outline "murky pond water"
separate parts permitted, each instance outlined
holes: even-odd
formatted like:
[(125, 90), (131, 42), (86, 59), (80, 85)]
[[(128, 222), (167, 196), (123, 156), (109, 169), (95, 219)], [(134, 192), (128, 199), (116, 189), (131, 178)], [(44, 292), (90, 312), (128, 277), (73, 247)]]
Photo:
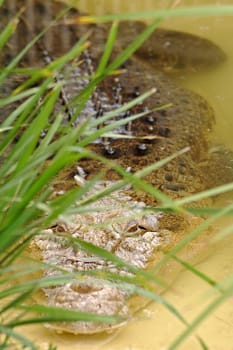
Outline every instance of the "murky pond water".
[[(226, 62), (217, 68), (196, 74), (181, 74), (176, 77), (181, 84), (196, 91), (205, 97), (214, 108), (216, 115), (216, 127), (214, 133), (216, 143), (223, 143), (229, 148), (233, 148), (233, 119), (232, 115), (233, 85), (232, 79), (233, 73), (233, 47), (232, 43), (233, 29), (233, 17), (188, 18), (170, 19), (163, 22), (161, 26), (182, 30), (209, 38), (223, 48), (227, 54), (228, 58)], [(57, 346), (59, 350), (84, 349), (95, 350), (99, 349), (108, 350), (165, 350), (184, 328), (181, 323), (162, 306), (157, 304), (151, 304), (139, 315), (123, 329), (111, 335), (87, 336), (81, 336), (59, 335), (48, 331), (41, 326), (32, 326), (20, 329), (22, 333), (26, 334), (45, 350), (50, 342)], [(171, 288), (163, 294), (170, 302), (175, 304), (177, 308), (185, 317), (188, 321), (192, 321), (210, 302), (214, 296), (209, 295), (209, 286), (200, 279), (185, 271), (179, 275)], [(211, 350), (233, 350), (233, 297), (230, 297), (208, 318), (201, 324), (197, 331)], [(150, 10), (156, 7), (177, 6), (187, 5), (220, 4), (221, 1), (195, 1), (163, 0), (159, 1), (147, 0), (142, 1), (108, 0), (80, 0), (80, 8), (86, 11), (94, 13), (126, 11)], [(208, 258), (201, 261), (196, 267), (218, 282), (233, 274), (233, 241), (230, 237), (215, 245)], [(192, 335), (179, 349), (184, 350), (194, 350), (202, 348)], [(225, 221), (217, 224), (220, 231), (222, 224), (226, 225)], [(232, 0), (222, 2), (226, 4), (232, 4)]]

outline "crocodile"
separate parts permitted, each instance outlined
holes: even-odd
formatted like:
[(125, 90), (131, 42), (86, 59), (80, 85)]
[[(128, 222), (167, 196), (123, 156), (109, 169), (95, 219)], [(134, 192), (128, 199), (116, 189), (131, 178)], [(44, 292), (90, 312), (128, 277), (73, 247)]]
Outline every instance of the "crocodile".
[[(109, 75), (98, 85), (74, 122), (75, 127), (87, 117), (97, 119), (110, 112), (118, 109), (152, 88), (154, 93), (129, 109), (114, 116), (114, 121), (125, 119), (136, 114), (143, 114), (139, 117), (112, 131), (113, 136), (103, 137), (90, 144), (89, 149), (99, 156), (109, 159), (111, 166), (105, 164), (98, 158), (84, 159), (64, 170), (54, 185), (54, 195), (59, 195), (73, 186), (83, 186), (99, 174), (104, 174), (85, 195), (84, 199), (117, 184), (121, 178), (120, 172), (116, 170), (116, 165), (125, 170), (125, 174), (136, 173), (147, 166), (178, 152), (178, 156), (143, 178), (146, 183), (174, 199), (179, 199), (217, 185), (232, 181), (232, 158), (229, 152), (208, 152), (211, 147), (210, 132), (214, 123), (214, 111), (203, 97), (178, 85), (176, 81), (169, 76), (169, 72), (179, 69), (196, 70), (223, 62), (226, 58), (224, 53), (218, 46), (206, 39), (182, 32), (158, 28), (142, 45), (135, 54), (123, 63), (116, 74)], [(141, 303), (120, 279), (117, 283), (90, 272), (97, 271), (133, 279), (136, 269), (150, 270), (163, 255), (203, 220), (195, 215), (162, 213), (151, 209), (160, 203), (152, 195), (133, 187), (125, 186), (97, 200), (90, 212), (72, 215), (66, 220), (59, 219), (42, 234), (34, 238), (29, 248), (30, 254), (55, 267), (42, 272), (46, 276), (56, 276), (64, 270), (77, 275), (68, 282), (43, 289), (37, 299), (45, 305), (101, 315), (118, 316), (120, 320), (116, 323), (84, 321), (60, 322), (45, 325), (57, 331), (79, 334), (90, 334), (112, 330), (126, 323)], [(106, 24), (82, 24), (79, 20), (80, 13), (76, 8), (72, 8), (50, 28), (22, 59), (20, 64), (24, 67), (42, 67), (64, 54), (87, 32), (91, 33), (88, 46), (77, 60), (66, 66), (56, 79), (65, 80), (56, 109), (63, 107), (66, 121), (75, 113), (69, 102), (89, 84), (103, 52), (110, 26)], [(0, 57), (1, 65), (7, 62), (64, 9), (63, 4), (53, 1), (8, 1), (1, 8), (2, 27), (19, 9), (21, 13), (16, 33)], [(124, 22), (119, 25), (119, 33), (111, 59), (117, 56), (146, 26), (140, 22)], [(110, 252), (128, 265), (124, 266), (87, 252), (71, 242), (70, 238), (95, 245)], [(5, 89), (7, 93), (20, 82), (12, 78)], [(197, 240), (185, 254), (189, 255), (202, 244)], [(10, 111), (2, 111), (1, 118)]]

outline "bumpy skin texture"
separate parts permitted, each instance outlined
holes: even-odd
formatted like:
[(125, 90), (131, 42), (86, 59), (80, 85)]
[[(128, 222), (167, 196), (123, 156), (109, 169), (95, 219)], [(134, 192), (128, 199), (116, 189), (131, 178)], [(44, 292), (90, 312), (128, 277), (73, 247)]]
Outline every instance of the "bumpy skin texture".
[[(124, 63), (122, 72), (117, 76), (109, 76), (98, 86), (82, 112), (80, 117), (81, 121), (91, 114), (95, 118), (115, 109), (151, 88), (156, 92), (142, 103), (138, 104), (127, 113), (116, 115), (117, 120), (131, 115), (149, 110), (148, 114), (115, 131), (135, 138), (121, 139), (106, 138), (88, 146), (95, 152), (110, 159), (124, 168), (134, 172), (188, 146), (190, 150), (144, 178), (153, 186), (163, 190), (173, 198), (179, 198), (207, 188), (212, 185), (232, 180), (232, 171), (224, 171), (224, 178), (219, 179), (214, 157), (210, 158), (208, 136), (215, 118), (212, 109), (202, 97), (179, 86), (155, 66), (167, 70), (185, 67), (193, 69), (221, 62), (225, 57), (221, 49), (207, 40), (183, 33), (163, 30), (157, 30), (138, 51), (136, 56)], [(68, 308), (74, 310), (121, 316), (128, 319), (135, 306), (131, 307), (129, 301), (132, 293), (94, 276), (82, 277), (82, 271), (100, 270), (130, 277), (133, 273), (89, 254), (76, 245), (72, 245), (68, 238), (80, 239), (106, 249), (134, 267), (147, 269), (162, 257), (162, 253), (158, 251), (159, 246), (168, 249), (172, 247), (201, 219), (191, 216), (162, 215), (152, 212), (145, 212), (147, 206), (156, 204), (155, 200), (145, 193), (139, 193), (131, 189), (122, 189), (94, 204), (98, 207), (104, 207), (104, 211), (92, 212), (85, 214), (72, 216), (67, 222), (59, 221), (42, 236), (36, 237), (31, 246), (31, 251), (44, 261), (70, 272), (77, 273), (76, 278), (68, 283), (44, 289), (42, 301), (48, 305)], [(102, 54), (109, 27), (105, 25), (66, 25), (61, 19), (29, 52), (21, 62), (22, 66), (43, 66), (51, 60), (63, 54), (88, 30), (92, 31), (89, 47), (78, 60), (78, 64), (67, 65), (62, 73), (66, 81), (56, 108), (66, 105), (67, 114), (72, 114), (73, 110), (69, 102), (70, 98), (74, 97), (88, 84)], [(8, 47), (1, 56), (1, 65), (10, 60), (9, 56), (14, 55), (62, 9), (62, 5), (54, 1), (17, 1), (18, 9), (25, 5), (16, 34)], [(77, 179), (79, 184), (83, 177), (87, 180), (104, 168), (100, 161), (85, 159), (78, 164), (85, 170), (75, 177), (77, 164), (65, 170), (54, 187), (56, 192), (69, 188), (66, 182), (75, 187)], [(112, 329), (113, 324), (86, 322), (73, 322), (48, 325), (58, 330), (76, 333), (94, 333)], [(119, 52), (145, 25), (139, 23), (131, 24), (123, 23), (120, 27), (120, 37), (113, 52), (112, 57), (116, 56)], [(106, 168), (103, 182), (99, 182), (88, 195), (95, 193), (104, 188), (112, 185), (120, 176), (111, 169)], [(2, 24), (15, 12), (15, 2), (8, 0), (2, 10), (4, 14)], [(13, 78), (1, 89), (1, 94), (7, 93), (17, 85), (17, 80)], [(204, 172), (209, 163), (212, 175), (210, 184)], [(78, 12), (74, 10), (66, 16), (66, 20), (78, 16)], [(61, 273), (55, 268), (45, 272), (49, 276)], [(10, 111), (5, 109), (1, 114), (1, 118)], [(60, 232), (65, 233), (66, 237), (55, 235)], [(218, 165), (224, 166), (218, 156)]]

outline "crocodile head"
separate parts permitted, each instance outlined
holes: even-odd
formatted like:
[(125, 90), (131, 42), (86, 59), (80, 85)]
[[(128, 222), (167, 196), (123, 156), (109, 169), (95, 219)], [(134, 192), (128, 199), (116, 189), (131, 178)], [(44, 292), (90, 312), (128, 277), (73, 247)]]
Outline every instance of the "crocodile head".
[[(161, 247), (161, 240), (158, 222), (161, 214), (149, 211), (144, 202), (133, 201), (128, 189), (120, 189), (108, 196), (101, 198), (88, 208), (88, 212), (74, 215), (61, 219), (39, 236), (34, 239), (30, 248), (42, 261), (53, 266), (53, 269), (46, 269), (45, 277), (61, 277), (62, 271), (72, 273), (73, 277), (67, 283), (43, 289), (42, 303), (54, 307), (60, 307), (69, 310), (116, 317), (120, 318), (116, 323), (98, 322), (86, 322), (82, 321), (53, 323), (47, 324), (49, 328), (72, 333), (95, 333), (111, 330), (124, 324), (132, 316), (132, 308), (127, 301), (133, 294), (133, 287), (130, 291), (130, 285), (120, 279), (116, 282), (111, 281), (110, 273), (120, 277), (128, 277), (130, 282), (130, 277), (134, 277), (134, 271), (147, 268), (152, 260), (157, 247)], [(113, 259), (108, 260), (104, 255), (92, 254), (86, 250), (82, 242), (87, 242), (94, 246), (104, 249), (112, 254)], [(115, 183), (103, 181), (99, 183), (91, 191), (92, 195)], [(108, 279), (103, 278), (105, 272)]]

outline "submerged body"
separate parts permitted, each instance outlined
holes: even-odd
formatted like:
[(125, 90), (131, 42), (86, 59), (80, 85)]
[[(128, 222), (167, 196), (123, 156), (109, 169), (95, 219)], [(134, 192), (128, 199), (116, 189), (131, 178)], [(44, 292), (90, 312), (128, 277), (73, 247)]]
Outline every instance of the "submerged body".
[[(91, 150), (114, 161), (128, 171), (135, 172), (184, 148), (188, 150), (161, 168), (147, 175), (144, 179), (153, 187), (164, 191), (174, 199), (180, 198), (232, 179), (232, 172), (224, 171), (224, 179), (218, 172), (219, 165), (224, 169), (224, 161), (208, 153), (210, 146), (208, 136), (214, 121), (213, 110), (201, 96), (180, 87), (159, 69), (166, 69), (188, 67), (195, 70), (195, 64), (199, 67), (203, 63), (214, 64), (223, 60), (224, 55), (220, 49), (208, 41), (187, 34), (163, 30), (159, 30), (142, 46), (137, 55), (125, 62), (117, 76), (110, 76), (100, 83), (76, 120), (76, 124), (88, 117), (97, 118), (122, 106), (141, 94), (153, 88), (154, 94), (127, 112), (115, 115), (115, 119), (120, 120), (136, 113), (148, 112), (146, 115), (114, 131), (123, 134), (124, 138), (110, 137), (99, 140), (88, 146)], [(82, 272), (95, 270), (132, 277), (133, 272), (90, 254), (71, 242), (69, 238), (83, 240), (108, 250), (133, 267), (147, 269), (162, 257), (161, 248), (168, 249), (172, 247), (202, 219), (189, 215), (167, 215), (148, 210), (149, 206), (156, 204), (156, 200), (146, 193), (123, 188), (109, 196), (98, 200), (94, 205), (105, 210), (71, 216), (67, 222), (59, 222), (46, 231), (46, 235), (35, 238), (31, 246), (31, 251), (37, 254), (41, 260), (57, 267), (44, 272), (48, 276), (60, 274), (58, 267), (78, 275), (68, 283), (44, 289), (42, 300), (46, 305), (62, 307), (74, 310), (95, 313), (102, 315), (117, 315), (127, 320), (136, 307), (129, 304), (132, 292), (97, 277), (87, 275), (84, 279)], [(44, 37), (33, 47), (22, 61), (23, 66), (43, 66), (66, 52), (88, 29), (93, 32), (89, 39), (91, 43), (78, 60), (65, 67), (61, 77), (66, 81), (57, 107), (65, 106), (67, 120), (75, 112), (68, 102), (88, 85), (101, 57), (109, 28), (104, 25), (66, 25), (63, 20), (52, 27)], [(42, 29), (52, 18), (58, 14), (61, 8), (56, 2), (30, 1), (21, 19), (16, 35), (2, 59), (5, 61), (13, 49), (20, 50), (31, 37)], [(88, 180), (103, 169), (103, 162), (87, 159), (63, 172), (54, 192), (66, 189), (70, 186), (75, 186), (83, 180)], [(49, 327), (74, 333), (95, 333), (113, 328), (110, 323), (78, 322), (53, 324)], [(143, 25), (136, 22), (136, 25), (123, 24), (120, 28), (120, 35), (124, 40), (118, 41), (111, 57), (115, 57)], [(87, 195), (88, 196), (114, 184), (120, 177), (118, 173), (112, 169), (106, 168), (103, 181), (99, 182)], [(74, 10), (66, 19), (75, 17), (79, 14)], [(207, 178), (205, 171), (208, 165), (212, 176)], [(59, 232), (65, 233), (68, 238), (56, 236)], [(8, 12), (13, 9), (14, 1), (8, 1), (12, 6), (8, 7)], [(72, 177), (76, 172), (77, 165), (80, 167), (78, 176)], [(64, 180), (69, 181), (70, 185), (64, 185)], [(19, 9), (22, 2), (18, 1)], [(17, 83), (12, 81), (13, 87)]]

